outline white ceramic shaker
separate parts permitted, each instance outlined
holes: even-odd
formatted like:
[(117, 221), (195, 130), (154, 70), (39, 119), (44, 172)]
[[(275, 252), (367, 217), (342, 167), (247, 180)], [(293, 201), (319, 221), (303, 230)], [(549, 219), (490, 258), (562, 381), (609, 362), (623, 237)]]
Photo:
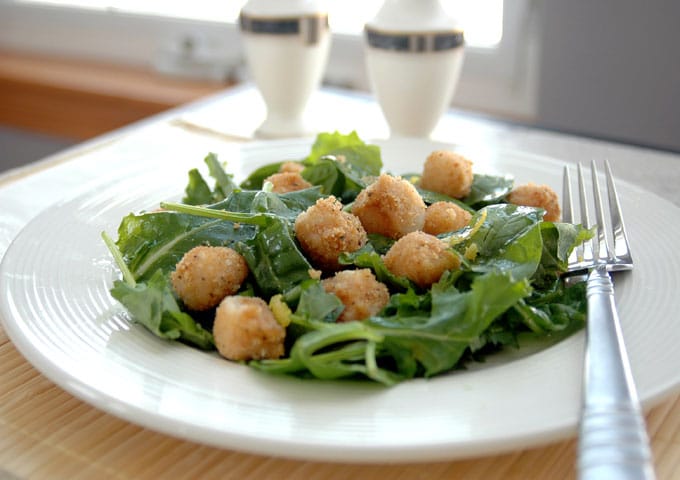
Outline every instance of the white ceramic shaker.
[(326, 65), (330, 43), (330, 34), (326, 4), (320, 0), (249, 0), (242, 9), (240, 15), (240, 25), (247, 63), (254, 81), (262, 96), (267, 108), (266, 118), (255, 134), (267, 138), (302, 136), (315, 132), (306, 124), (304, 116), (305, 108), (312, 93), (319, 87)]
[(451, 102), (459, 78), (464, 56), (464, 32), (457, 27), (455, 20), (446, 13), (438, 0), (386, 0), (374, 19), (366, 24), (366, 59), (368, 74), (375, 95), (390, 128), (391, 136), (409, 136), (428, 137)]

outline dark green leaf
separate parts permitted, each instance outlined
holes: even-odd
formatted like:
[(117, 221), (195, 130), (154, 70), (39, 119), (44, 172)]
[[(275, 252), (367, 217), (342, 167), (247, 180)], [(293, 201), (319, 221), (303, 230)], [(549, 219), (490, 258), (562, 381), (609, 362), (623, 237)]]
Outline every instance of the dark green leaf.
[(359, 137), (356, 131), (351, 132), (348, 134), (342, 134), (336, 131), (332, 133), (319, 133), (316, 138), (309, 154), (305, 160), (305, 163), (312, 164), (319, 160), (322, 157), (331, 153), (336, 150), (347, 147), (362, 146), (366, 145), (364, 141)]
[(264, 181), (267, 177), (279, 172), (281, 165), (285, 162), (281, 161), (262, 166), (253, 171), (240, 185), (241, 189), (252, 190), (258, 190), (262, 189)]
[(204, 160), (208, 167), (210, 176), (215, 179), (215, 185), (213, 189), (210, 188), (205, 180), (197, 169), (193, 169), (189, 171), (189, 181), (185, 191), (185, 195), (182, 202), (189, 205), (206, 205), (221, 201), (231, 194), (237, 185), (233, 182), (233, 175), (227, 173), (214, 153), (209, 153)]
[(462, 201), (476, 209), (487, 205), (499, 203), (512, 189), (514, 185), (514, 179), (510, 176), (501, 176), (481, 174), (474, 174), (470, 193)]
[(133, 321), (141, 324), (158, 337), (173, 340), (179, 340), (196, 346), (202, 349), (214, 349), (214, 341), (211, 333), (203, 328), (188, 314), (182, 311), (174, 297), (167, 275), (158, 269), (145, 283), (138, 283), (133, 287), (122, 281), (116, 280), (110, 294), (121, 303), (130, 313)]
[(540, 225), (542, 215), (540, 210), (530, 207), (524, 207), (506, 204), (499, 204), (486, 207), (472, 218), (470, 223), (474, 224), (480, 216), (486, 215), (486, 219), (482, 225), (469, 239), (463, 246), (474, 244), (477, 248), (478, 254), (470, 266), (473, 271), (480, 272), (486, 272), (496, 270), (510, 272), (518, 279), (531, 277), (539, 265), (543, 248)]
[(268, 297), (281, 292), (287, 292), (301, 282), (310, 278), (311, 265), (298, 248), (291, 234), (288, 222), (284, 219), (272, 216), (267, 216), (265, 226), (258, 229), (257, 234), (235, 247), (243, 255), (262, 295)]
[(175, 265), (187, 251), (197, 245), (230, 246), (255, 237), (255, 228), (248, 225), (237, 226), (232, 222), (172, 212), (162, 211), (137, 215), (131, 214), (124, 218), (119, 227), (117, 245), (136, 280), (145, 280), (158, 269), (166, 273), (174, 269)]

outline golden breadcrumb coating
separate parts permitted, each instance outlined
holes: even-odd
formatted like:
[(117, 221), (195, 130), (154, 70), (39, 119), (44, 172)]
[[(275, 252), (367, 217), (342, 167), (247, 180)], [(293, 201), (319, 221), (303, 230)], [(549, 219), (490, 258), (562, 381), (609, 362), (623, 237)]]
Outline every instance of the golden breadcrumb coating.
[(424, 189), (444, 194), (457, 199), (464, 198), (470, 193), (473, 180), (472, 162), (463, 156), (451, 151), (439, 150), (431, 153), (426, 160), (424, 164), (420, 186)]
[(249, 273), (248, 265), (243, 257), (233, 249), (225, 247), (197, 246), (188, 251), (178, 263), (175, 269), (171, 274), (171, 282), (175, 291), (184, 304), (191, 310), (203, 311), (215, 307), (225, 296), (235, 294)]
[(276, 359), (284, 355), (285, 330), (276, 320), (268, 305), (261, 299), (256, 297), (230, 296), (223, 299), (216, 311), (213, 329), (213, 334), (216, 346), (220, 354), (230, 360)]
[(397, 241), (384, 256), (384, 263), (388, 270), (398, 276), (406, 277), (421, 287), (428, 287), (439, 280), (445, 271), (460, 268), (460, 259), (448, 249), (448, 245), (443, 241), (432, 235), (419, 231), (410, 233)]
[(445, 202), (444, 201), (434, 203), (427, 207), (423, 231), (432, 235), (436, 235), (444, 233), (458, 230), (468, 225), (471, 219), (470, 212), (451, 202)]
[(526, 184), (518, 186), (507, 196), (507, 201), (516, 205), (528, 206), (541, 208), (545, 210), (544, 220), (554, 222), (560, 221), (561, 216), (561, 212), (558, 195), (552, 188), (546, 185), (538, 185), (530, 182)]
[(424, 224), (426, 207), (420, 195), (413, 185), (406, 180), (386, 174), (381, 174), (377, 180), (359, 193), (352, 207), (352, 212), (359, 217), (363, 226), (368, 233), (377, 233), (395, 239), (399, 238), (411, 232), (422, 229)]
[(367, 241), (367, 235), (358, 218), (351, 214), (342, 210), (342, 205), (335, 197), (331, 196), (319, 200), (296, 218), (294, 226), (296, 237), (303, 250), (309, 257), (315, 266), (323, 270), (337, 270), (342, 268), (337, 259), (341, 253), (355, 251), (362, 247)]
[(278, 172), (266, 178), (264, 182), (270, 182), (272, 185), (272, 191), (275, 193), (284, 193), (302, 190), (313, 186), (308, 182), (297, 172)]
[(387, 286), (377, 280), (370, 269), (362, 269), (358, 270), (347, 270), (336, 273), (333, 277), (323, 280), (322, 285), (326, 292), (332, 293), (340, 299), (345, 308), (337, 321), (340, 322), (358, 320), (362, 320), (379, 313), (389, 300), (389, 292)]

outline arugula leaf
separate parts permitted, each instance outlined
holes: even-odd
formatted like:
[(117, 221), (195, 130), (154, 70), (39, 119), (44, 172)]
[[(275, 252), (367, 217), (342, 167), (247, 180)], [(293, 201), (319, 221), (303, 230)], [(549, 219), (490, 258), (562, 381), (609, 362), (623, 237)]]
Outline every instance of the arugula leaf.
[(353, 201), (361, 190), (367, 186), (367, 180), (378, 175), (381, 167), (380, 155), (378, 147), (370, 146), (360, 146), (358, 147), (349, 147), (337, 150), (328, 155), (321, 158), (304, 169), (301, 174), (303, 178), (313, 185), (321, 185), (322, 192), (328, 195), (333, 195), (345, 203)]
[(586, 282), (581, 282), (567, 285), (562, 281), (557, 281), (551, 289), (543, 291), (534, 291), (531, 296), (518, 303), (509, 315), (518, 317), (532, 332), (542, 334), (557, 332), (563, 332), (569, 335), (583, 326), (586, 318), (587, 303), (585, 295)]
[(514, 280), (508, 273), (498, 272), (491, 272), (475, 278), (469, 291), (461, 292), (445, 281), (435, 284), (432, 289), (432, 309), (429, 316), (419, 318), (409, 317), (405, 320), (399, 316), (387, 318), (376, 317), (368, 320), (368, 325), (375, 325), (385, 337), (383, 344), (394, 357), (402, 373), (408, 376), (414, 376), (422, 367), (424, 376), (431, 376), (453, 368), (460, 359), (470, 343), (476, 340), (491, 324), (498, 317), (530, 293), (531, 289), (526, 280)]
[(424, 189), (417, 185), (414, 185), (424, 202), (428, 205), (438, 202), (448, 202), (453, 203), (465, 210), (471, 213), (475, 213), (475, 210), (467, 204), (460, 200), (452, 197), (450, 197), (444, 194)]
[(330, 154), (339, 149), (347, 147), (366, 146), (365, 142), (359, 137), (356, 131), (353, 131), (348, 134), (343, 134), (337, 131), (332, 133), (319, 133), (317, 136), (308, 156), (304, 159), (306, 164), (313, 164), (322, 157)]
[(514, 185), (514, 181), (513, 177), (508, 175), (504, 176), (500, 176), (484, 174), (473, 174), (473, 181), (470, 192), (462, 201), (476, 209), (487, 205), (499, 203), (512, 189)]
[(189, 181), (185, 189), (185, 195), (181, 202), (191, 205), (202, 205), (214, 203), (222, 200), (229, 196), (237, 187), (233, 180), (233, 175), (227, 173), (218, 159), (217, 155), (213, 153), (209, 153), (204, 160), (208, 167), (210, 176), (215, 179), (215, 187), (211, 189), (197, 168), (189, 171)]
[(405, 277), (400, 277), (395, 275), (386, 268), (382, 256), (375, 251), (372, 245), (369, 243), (354, 252), (344, 252), (339, 256), (338, 261), (341, 265), (352, 265), (359, 268), (368, 268), (372, 270), (375, 275), (377, 280), (388, 285), (402, 289), (412, 288), (413, 284)]
[(586, 229), (580, 225), (576, 225), (565, 223), (541, 222), (541, 233), (543, 240), (543, 249), (540, 263), (535, 276), (535, 283), (542, 286), (552, 284), (558, 276), (567, 270), (568, 258), (574, 248), (590, 238), (594, 235), (594, 231)]
[(279, 172), (282, 164), (286, 162), (283, 161), (267, 164), (254, 170), (240, 185), (241, 189), (254, 190), (258, 190), (262, 189), (265, 179), (274, 174)]
[(487, 217), (481, 226), (459, 249), (474, 244), (478, 255), (470, 264), (470, 268), (476, 272), (486, 272), (498, 270), (512, 273), (516, 279), (529, 278), (534, 274), (540, 262), (543, 251), (543, 246), (540, 228), (542, 211), (538, 209), (507, 204), (499, 204), (486, 207), (475, 215), (471, 221), (473, 225), (481, 214)]
[(461, 292), (453, 285), (453, 277), (447, 276), (431, 290), (431, 301), (416, 300), (411, 291), (401, 298), (409, 303), (409, 308), (432, 305), (430, 310), (407, 316), (399, 315), (372, 317), (363, 322), (350, 322), (338, 324), (315, 323), (316, 328), (299, 337), (290, 352), (290, 359), (253, 362), (252, 365), (263, 370), (291, 373), (309, 372), (317, 378), (328, 379), (340, 378), (360, 374), (385, 384), (390, 384), (420, 374), (431, 376), (453, 368), (473, 341), (480, 337), (494, 320), (531, 292), (527, 280), (516, 281), (507, 273), (494, 272), (476, 277), (469, 291)]
[(419, 185), (422, 175), (418, 173), (403, 174), (402, 177), (407, 179), (416, 186), (425, 203), (430, 204), (440, 201), (447, 201), (455, 203), (465, 209), (472, 212), (488, 205), (501, 203), (504, 198), (512, 189), (514, 185), (514, 180), (512, 176), (506, 175), (505, 176), (474, 173), (470, 192), (464, 199), (455, 199), (444, 194), (423, 189)]
[(157, 336), (163, 338), (171, 340), (179, 340), (206, 350), (215, 348), (212, 334), (199, 325), (191, 316), (181, 310), (175, 298), (167, 275), (162, 270), (158, 270), (144, 283), (138, 283), (133, 286), (121, 280), (116, 280), (110, 294), (123, 305), (131, 315), (133, 321), (141, 324)]
[(289, 223), (279, 217), (261, 214), (264, 224), (253, 237), (239, 244), (235, 248), (245, 259), (262, 295), (267, 298), (279, 293), (284, 293), (292, 289), (301, 282), (310, 278), (311, 265), (306, 258), (298, 248), (291, 232)]
[(319, 134), (308, 157), (303, 161), (305, 168), (302, 172), (302, 176), (310, 183), (321, 186), (323, 193), (335, 196), (344, 202), (352, 201), (356, 196), (366, 185), (366, 179), (379, 175), (382, 168), (382, 161), (379, 147), (375, 145), (366, 145), (355, 132), (345, 135), (336, 132), (332, 134)]
[(326, 292), (318, 280), (309, 280), (302, 284), (302, 290), (296, 310), (294, 314), (297, 319), (303, 319), (306, 321), (319, 321), (332, 323), (336, 320), (344, 308), (344, 306), (337, 296)]
[(116, 243), (135, 279), (143, 281), (159, 269), (167, 273), (172, 270), (186, 252), (196, 245), (231, 246), (254, 237), (256, 230), (253, 226), (241, 224), (238, 226), (233, 222), (165, 211), (132, 215), (124, 217), (118, 229), (118, 239)]
[(228, 173), (224, 170), (223, 166), (219, 161), (217, 155), (213, 153), (209, 153), (204, 160), (208, 167), (210, 176), (215, 179), (215, 200), (218, 201), (229, 196), (237, 187), (233, 180), (233, 175)]
[(193, 168), (188, 173), (189, 180), (185, 190), (185, 195), (182, 200), (183, 203), (194, 205), (199, 205), (213, 203), (214, 199), (213, 192), (197, 168)]
[(279, 194), (277, 193), (254, 190), (239, 190), (235, 191), (225, 200), (209, 206), (210, 209), (229, 212), (248, 213), (267, 213), (280, 216), (289, 219), (294, 219), (297, 215), (316, 203), (318, 199), (325, 197), (318, 186), (307, 189)]

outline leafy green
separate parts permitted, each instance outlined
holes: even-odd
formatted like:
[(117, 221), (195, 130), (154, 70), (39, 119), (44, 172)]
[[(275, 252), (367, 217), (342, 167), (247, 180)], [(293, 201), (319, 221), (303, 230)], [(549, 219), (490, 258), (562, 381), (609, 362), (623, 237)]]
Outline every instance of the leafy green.
[(204, 160), (208, 167), (210, 176), (216, 181), (213, 189), (210, 188), (198, 169), (193, 169), (189, 171), (189, 181), (185, 189), (185, 196), (182, 201), (186, 204), (195, 205), (202, 205), (214, 203), (222, 200), (230, 195), (237, 187), (233, 180), (233, 175), (227, 173), (218, 159), (217, 155), (213, 153), (209, 153)]
[(207, 204), (215, 202), (213, 192), (197, 168), (193, 168), (188, 173), (189, 180), (185, 190), (185, 195), (182, 200), (185, 204), (198, 205)]
[(214, 341), (211, 333), (203, 328), (188, 314), (181, 310), (175, 298), (167, 275), (158, 269), (145, 283), (139, 283), (133, 286), (120, 280), (116, 280), (110, 294), (127, 309), (134, 321), (141, 324), (157, 336), (163, 338), (171, 340), (179, 340), (196, 346), (202, 349), (214, 349)]
[[(356, 131), (353, 131), (348, 134), (343, 134), (337, 131), (332, 133), (319, 133), (317, 136), (308, 156), (304, 159), (306, 164), (313, 164), (322, 157), (333, 153), (337, 150), (349, 147), (362, 147), (367, 145), (358, 135)], [(373, 146), (369, 146), (373, 151), (379, 147)]]
[(418, 185), (414, 185), (424, 202), (428, 205), (438, 202), (448, 202), (453, 203), (465, 210), (469, 212), (474, 213), (475, 210), (467, 204), (460, 200), (441, 193), (436, 192), (424, 189)]
[(287, 222), (278, 217), (268, 215), (262, 216), (266, 223), (259, 228), (256, 235), (242, 243), (236, 245), (237, 251), (243, 255), (262, 295), (268, 297), (281, 292), (287, 292), (301, 282), (310, 278), (311, 265), (298, 248), (296, 244)]
[(280, 171), (281, 165), (285, 162), (281, 161), (262, 166), (254, 170), (240, 185), (241, 189), (252, 190), (258, 190), (262, 188), (266, 178)]
[(576, 246), (591, 238), (594, 232), (579, 225), (564, 223), (541, 222), (541, 233), (543, 241), (543, 250), (540, 264), (537, 271), (535, 280), (538, 285), (551, 285), (567, 268), (568, 259), (570, 254)]
[(341, 265), (352, 265), (359, 268), (367, 268), (371, 269), (379, 281), (388, 285), (402, 289), (405, 289), (413, 286), (411, 282), (405, 277), (399, 277), (390, 272), (385, 265), (381, 255), (376, 252), (370, 243), (353, 252), (346, 252), (341, 254), (338, 260)]
[[(161, 338), (177, 340), (205, 349), (215, 348), (211, 333), (203, 327), (213, 320), (187, 310), (174, 294), (169, 275), (185, 252), (197, 245), (231, 246), (244, 256), (251, 272), (238, 293), (268, 298), (280, 294), (279, 299), (287, 304), (285, 358), (250, 362), (253, 367), (269, 372), (327, 379), (363, 377), (388, 385), (417, 376), (429, 377), (464, 366), (504, 347), (518, 347), (528, 338), (556, 341), (583, 327), (586, 308), (584, 284), (566, 284), (561, 277), (571, 251), (593, 233), (582, 226), (542, 221), (543, 210), (503, 203), (513, 184), (511, 177), (474, 174), (471, 194), (461, 200), (418, 189), (425, 202), (451, 201), (473, 213), (470, 224), (458, 232), (440, 236), (463, 262), (458, 270), (446, 272), (430, 289), (419, 288), (405, 278), (395, 276), (386, 267), (382, 258), (395, 241), (372, 233), (362, 249), (340, 255), (340, 263), (349, 268), (369, 268), (391, 291), (388, 303), (375, 315), (362, 321), (336, 323), (344, 307), (338, 297), (325, 291), (321, 280), (312, 277), (312, 267), (295, 239), (294, 222), (298, 215), (327, 195), (334, 195), (347, 206), (383, 169), (379, 147), (365, 144), (355, 132), (345, 135), (337, 132), (320, 134), (306, 157), (298, 161), (304, 166), (302, 174), (315, 187), (283, 194), (262, 190), (265, 177), (279, 171), (282, 161), (259, 167), (238, 188), (213, 153), (204, 159), (215, 185), (211, 187), (196, 168), (190, 171), (183, 204), (162, 204), (164, 211), (128, 215), (121, 220), (116, 242), (102, 235), (124, 276), (114, 283), (111, 294), (126, 307), (133, 319)], [(417, 186), (419, 175), (407, 177)]]
[(317, 378), (332, 379), (361, 374), (380, 382), (389, 384), (418, 375), (431, 376), (453, 368), (469, 346), (470, 342), (478, 338), (498, 316), (529, 294), (530, 288), (526, 281), (514, 281), (509, 274), (495, 272), (476, 277), (469, 291), (460, 292), (446, 277), (432, 288), (430, 302), (413, 302), (413, 294), (404, 296), (411, 306), (418, 304), (432, 307), (409, 316), (397, 315), (372, 317), (364, 322), (351, 322), (339, 324), (320, 324), (298, 338), (290, 352), (290, 359), (252, 362), (257, 368), (284, 373), (308, 372)]
[(514, 180), (510, 175), (500, 176), (484, 174), (474, 174), (470, 193), (462, 201), (476, 209), (488, 205), (498, 203), (511, 191), (514, 185)]
[(423, 189), (418, 185), (422, 175), (415, 173), (402, 175), (416, 186), (426, 204), (430, 204), (440, 201), (446, 201), (455, 203), (468, 211), (472, 211), (477, 210), (485, 206), (494, 204), (501, 203), (506, 195), (511, 191), (514, 185), (514, 178), (506, 174), (505, 176), (473, 173), (473, 179), (470, 193), (463, 199), (455, 199), (444, 194)]
[(135, 279), (143, 281), (159, 269), (167, 273), (172, 270), (186, 252), (197, 245), (230, 246), (254, 237), (256, 231), (254, 227), (247, 225), (237, 225), (233, 222), (165, 211), (132, 215), (124, 217), (119, 227), (117, 245)]
[(542, 238), (540, 233), (541, 211), (532, 207), (524, 207), (507, 204), (499, 204), (486, 207), (474, 216), (470, 223), (474, 224), (480, 216), (485, 215), (485, 220), (481, 227), (464, 243), (466, 247), (473, 243), (476, 247), (477, 255), (470, 265), (471, 270), (477, 272), (486, 272), (499, 270), (512, 273), (515, 278), (530, 278), (538, 268), (543, 250)]
[(354, 131), (346, 136), (336, 132), (332, 134), (323, 133), (318, 135), (309, 156), (303, 161), (305, 168), (302, 172), (302, 177), (314, 185), (320, 186), (323, 193), (335, 196), (345, 202), (352, 201), (356, 196), (366, 185), (367, 180), (380, 174), (382, 167), (382, 161), (379, 147), (365, 144)]

